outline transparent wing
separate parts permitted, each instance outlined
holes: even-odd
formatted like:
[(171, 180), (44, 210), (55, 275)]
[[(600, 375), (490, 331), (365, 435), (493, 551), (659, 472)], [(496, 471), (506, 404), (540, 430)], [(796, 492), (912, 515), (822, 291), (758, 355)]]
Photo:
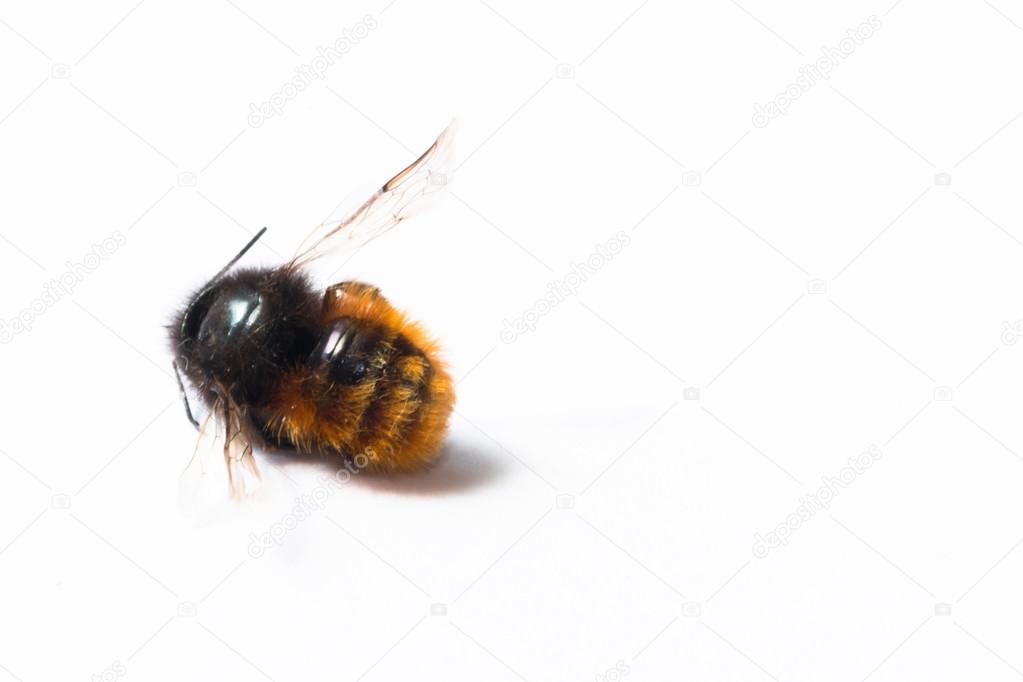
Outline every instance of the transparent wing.
[(228, 487), (232, 497), (240, 498), (252, 493), (260, 487), (262, 479), (255, 461), (252, 444), (243, 430), (243, 416), (240, 409), (232, 403), (223, 408), (223, 417), (225, 425), (225, 441), (222, 449), (228, 477)]
[(240, 499), (252, 495), (261, 486), (261, 477), (253, 454), (252, 445), (242, 429), (243, 415), (236, 405), (225, 402), (214, 407), (201, 424), (195, 449), (191, 459), (179, 478), (178, 501), (184, 515), (197, 519), (208, 520), (231, 499)]
[(353, 212), (338, 222), (319, 226), (303, 240), (295, 257), (289, 265), (293, 267), (303, 266), (318, 258), (339, 248), (356, 248), (374, 239), (412, 215), (412, 207), (423, 197), (445, 187), (450, 176), (454, 156), (452, 146), (453, 126), (449, 125), (419, 158), (386, 182)]

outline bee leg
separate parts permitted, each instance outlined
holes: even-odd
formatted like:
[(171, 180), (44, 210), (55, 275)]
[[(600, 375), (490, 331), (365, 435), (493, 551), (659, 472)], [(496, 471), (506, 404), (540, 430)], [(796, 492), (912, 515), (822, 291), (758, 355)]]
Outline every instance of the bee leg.
[(177, 365), (176, 361), (172, 361), (172, 366), (174, 370), (178, 385), (179, 391), (183, 401), (187, 419), (193, 424), (197, 431), (200, 430), (200, 424), (194, 417), (191, 411), (188, 399)]

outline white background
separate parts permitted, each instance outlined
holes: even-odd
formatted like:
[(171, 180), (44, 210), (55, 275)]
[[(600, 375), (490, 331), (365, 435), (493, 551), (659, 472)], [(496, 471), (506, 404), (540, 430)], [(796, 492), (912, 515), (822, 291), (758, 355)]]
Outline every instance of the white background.
[[(416, 3), (120, 0), (101, 3), (0, 3), (0, 317), (6, 325), (0, 363), (0, 678), (16, 680), (484, 680), (797, 680), (1014, 679), (1023, 676), (1021, 601), (1023, 343), (1022, 205), (1023, 9), (1008, 0), (833, 2)], [(196, 440), (178, 402), (164, 327), (177, 307), (263, 224), (271, 229), (246, 262), (277, 264), (354, 189), (371, 187), (410, 161), (454, 115), (460, 164), (442, 202), (361, 251), (320, 284), (356, 277), (374, 283), (443, 339), (460, 394), (444, 456), (431, 472), (401, 479), (357, 477), (261, 554), (250, 543), (288, 518), (297, 497), (322, 489), (329, 466), (262, 459), (267, 494), (197, 524), (177, 507), (178, 479)], [(270, 99), (326, 46), (370, 16), (375, 28), (276, 115), (251, 127), (249, 106)], [(881, 27), (762, 128), (752, 114), (873, 14)], [(795, 518), (787, 543), (756, 557), (753, 547), (856, 456), (874, 446), (877, 459), (807, 519)], [(620, 230), (630, 241), (554, 307), (535, 304)], [(117, 231), (126, 242), (88, 273), (74, 266)], [(529, 314), (536, 328), (505, 343), (503, 322)], [(78, 272), (72, 291), (40, 304), (49, 282)], [(19, 315), (32, 329), (10, 332)]]

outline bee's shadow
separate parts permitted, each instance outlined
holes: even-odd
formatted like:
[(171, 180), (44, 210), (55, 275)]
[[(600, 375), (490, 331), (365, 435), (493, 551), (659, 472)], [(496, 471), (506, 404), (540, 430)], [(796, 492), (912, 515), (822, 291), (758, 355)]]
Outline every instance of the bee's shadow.
[[(452, 439), (444, 444), (436, 461), (420, 472), (393, 474), (374, 472), (358, 472), (351, 476), (352, 484), (386, 492), (414, 495), (435, 495), (456, 494), (492, 484), (502, 476), (509, 466), (509, 458), (496, 448), (490, 449), (480, 447), (479, 443), (465, 444)], [(346, 464), (338, 458), (278, 451), (264, 452), (268, 462), (289, 478), (288, 470), (295, 466), (303, 468), (321, 468), (323, 472), (332, 475)], [(348, 470), (355, 471), (354, 465), (348, 464)]]

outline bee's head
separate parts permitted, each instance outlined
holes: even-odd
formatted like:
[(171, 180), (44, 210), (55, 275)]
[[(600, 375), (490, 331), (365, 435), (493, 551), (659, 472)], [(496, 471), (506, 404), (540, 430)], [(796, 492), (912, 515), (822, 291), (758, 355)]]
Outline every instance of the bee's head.
[(249, 277), (241, 278), (233, 277), (229, 280), (223, 280), (204, 289), (194, 296), (182, 314), (177, 336), (179, 344), (211, 349), (220, 348), (226, 349), (246, 343), (256, 337), (263, 326), (258, 324), (264, 316), (264, 297), (257, 282), (243, 281)]
[(302, 273), (287, 266), (276, 268), (248, 268), (227, 272), (263, 232), (261, 231), (232, 261), (191, 297), (169, 328), (176, 366), (206, 398), (212, 399), (226, 392), (239, 404), (259, 404), (266, 398), (276, 375), (306, 357), (316, 344), (315, 326), (319, 318), (320, 302), (312, 293), (310, 283)]
[(250, 383), (259, 370), (260, 360), (268, 349), (274, 321), (273, 306), (268, 299), (267, 286), (271, 270), (244, 270), (212, 282), (195, 294), (179, 315), (172, 331), (172, 340), (178, 364), (186, 375), (197, 385), (210, 387), (218, 385), (229, 386)]
[(265, 290), (270, 271), (264, 269), (248, 270), (227, 274), (230, 269), (266, 231), (264, 227), (238, 254), (192, 297), (171, 326), (171, 340), (177, 364), (189, 379), (203, 391), (215, 390), (218, 385), (231, 386), (241, 383), (255, 370), (254, 358), (258, 358), (271, 315), (266, 302)]

